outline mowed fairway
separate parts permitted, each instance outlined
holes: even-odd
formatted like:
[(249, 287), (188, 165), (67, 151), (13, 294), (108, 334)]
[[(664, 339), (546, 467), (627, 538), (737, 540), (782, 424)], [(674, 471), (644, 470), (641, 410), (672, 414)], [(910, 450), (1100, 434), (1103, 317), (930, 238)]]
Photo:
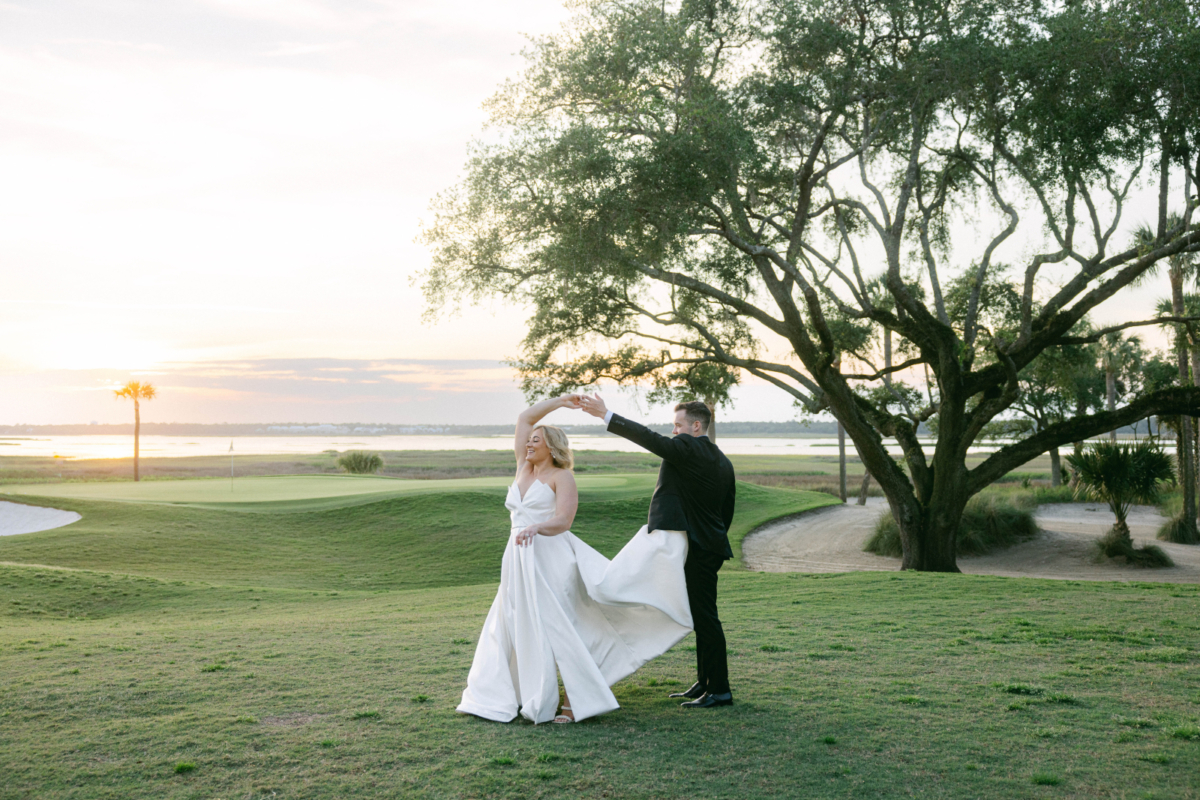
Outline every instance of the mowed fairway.
[[(258, 495), (219, 500), (220, 481), (23, 486), (3, 499), (44, 503), (81, 512), (83, 520), (59, 530), (0, 538), (0, 707), (0, 798), (95, 798), (688, 797), (1186, 798), (1200, 796), (1200, 587), (1129, 583), (1079, 583), (921, 574), (788, 575), (748, 573), (733, 561), (721, 575), (722, 610), (729, 637), (737, 705), (709, 712), (684, 712), (664, 694), (692, 677), (691, 639), (613, 688), (623, 709), (576, 726), (497, 725), (454, 714), (480, 627), (492, 598), (509, 523), (502, 505), (506, 480), (424, 482), (310, 477), (322, 484), (264, 483)], [(583, 476), (577, 534), (611, 556), (642, 523), (653, 476)], [(765, 520), (829, 502), (827, 496), (741, 484), (734, 541)]]

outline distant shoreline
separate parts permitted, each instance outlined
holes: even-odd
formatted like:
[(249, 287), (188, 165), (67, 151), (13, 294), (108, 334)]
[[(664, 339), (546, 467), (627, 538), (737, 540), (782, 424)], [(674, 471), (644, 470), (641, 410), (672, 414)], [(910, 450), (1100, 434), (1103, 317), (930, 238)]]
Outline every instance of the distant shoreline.
[[(219, 424), (142, 422), (141, 435), (178, 436), (254, 437), (339, 436), (511, 436), (514, 431), (514, 425), (400, 425), (369, 423), (320, 424), (314, 423), (291, 423)], [(777, 437), (796, 438), (836, 435), (836, 423), (817, 421), (806, 424), (798, 422), (728, 422), (718, 419), (719, 436), (735, 437), (773, 438)], [(23, 438), (43, 436), (133, 435), (133, 423), (115, 424), (0, 425), (0, 438)], [(606, 433), (604, 425), (561, 425), (564, 429), (576, 435), (602, 435)], [(669, 424), (651, 424), (651, 429), (664, 433), (670, 433)]]

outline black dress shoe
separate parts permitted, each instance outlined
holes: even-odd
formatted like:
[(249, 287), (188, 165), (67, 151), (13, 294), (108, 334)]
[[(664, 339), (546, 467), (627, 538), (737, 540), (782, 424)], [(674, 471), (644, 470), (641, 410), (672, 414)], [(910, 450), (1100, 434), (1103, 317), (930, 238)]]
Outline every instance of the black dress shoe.
[(705, 694), (705, 688), (698, 682), (684, 692), (675, 692), (668, 695), (669, 698), (682, 698), (695, 699), (700, 697)]
[(731, 693), (714, 694), (706, 692), (699, 698), (690, 702), (681, 703), (681, 707), (686, 708), (711, 708), (721, 706), (731, 706), (733, 702)]

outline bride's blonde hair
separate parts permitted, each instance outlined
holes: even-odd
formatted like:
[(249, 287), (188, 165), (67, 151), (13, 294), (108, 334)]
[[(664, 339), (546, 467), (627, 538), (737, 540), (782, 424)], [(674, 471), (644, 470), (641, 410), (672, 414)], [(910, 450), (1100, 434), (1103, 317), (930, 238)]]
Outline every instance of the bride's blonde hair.
[(562, 429), (555, 426), (538, 426), (534, 431), (542, 431), (553, 462), (555, 466), (564, 469), (571, 469), (573, 465), (573, 454), (570, 447), (568, 436)]

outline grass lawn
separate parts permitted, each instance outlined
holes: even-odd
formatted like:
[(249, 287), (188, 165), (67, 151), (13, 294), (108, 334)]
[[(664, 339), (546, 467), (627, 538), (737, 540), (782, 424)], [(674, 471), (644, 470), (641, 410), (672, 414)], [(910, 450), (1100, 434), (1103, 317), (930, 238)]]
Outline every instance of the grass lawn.
[[(0, 634), (0, 798), (366, 798), (401, 797), (828, 798), (893, 797), (966, 798), (1200, 798), (1200, 587), (1131, 583), (1086, 583), (899, 573), (804, 576), (748, 573), (733, 562), (721, 575), (721, 606), (729, 637), (736, 706), (708, 712), (685, 712), (664, 696), (694, 674), (690, 638), (614, 688), (622, 710), (575, 726), (495, 724), (454, 714), (480, 627), (494, 593), (505, 530), (501, 488), (484, 486), (447, 492), (326, 495), (316, 511), (291, 498), (237, 508), (60, 497), (51, 504), (80, 511), (83, 520), (60, 530), (0, 539)], [(577, 531), (610, 555), (644, 520), (648, 489), (633, 481), (584, 487)], [(741, 485), (737, 541), (759, 521), (828, 500), (823, 496)]]

